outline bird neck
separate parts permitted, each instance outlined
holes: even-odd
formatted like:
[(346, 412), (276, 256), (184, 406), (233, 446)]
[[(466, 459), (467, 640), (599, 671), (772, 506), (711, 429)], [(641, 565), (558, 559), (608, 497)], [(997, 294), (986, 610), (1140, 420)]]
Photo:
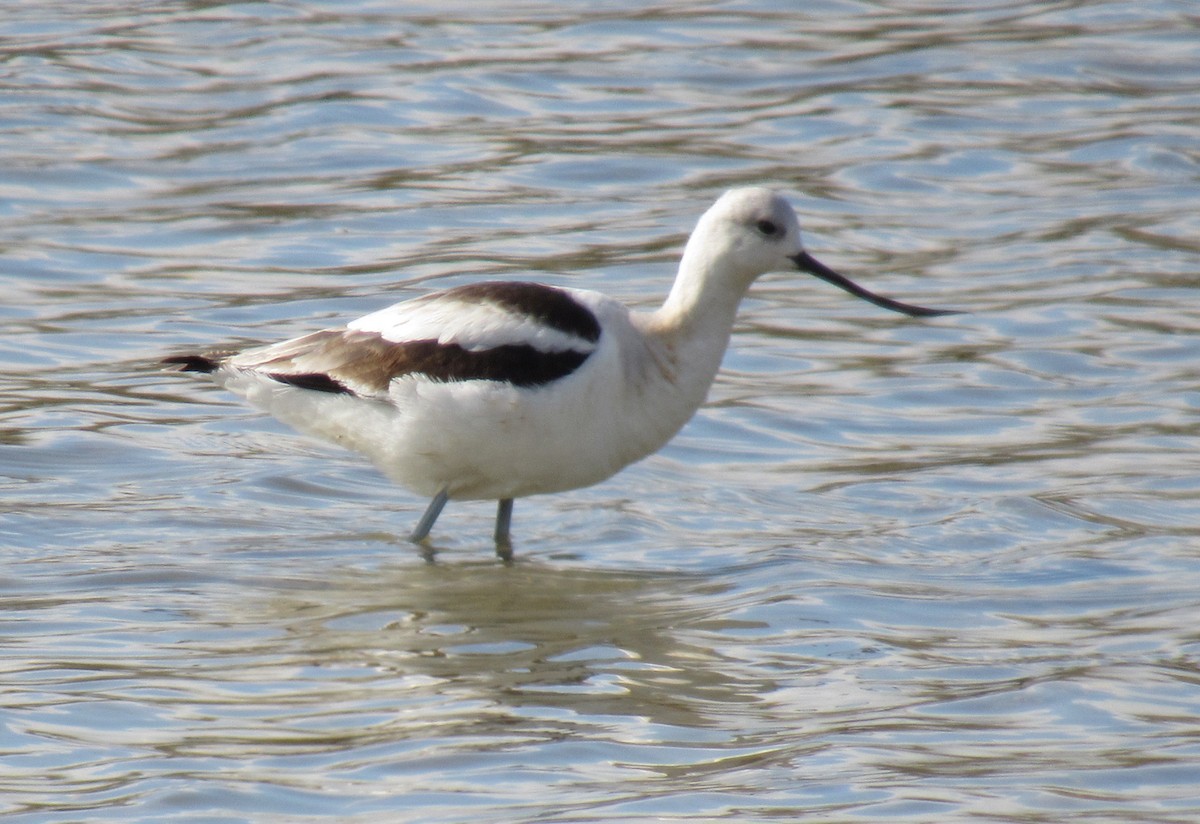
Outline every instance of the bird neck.
[(625, 440), (631, 453), (639, 457), (660, 447), (685, 424), (705, 398), (725, 353), (742, 291), (711, 277), (701, 257), (685, 255), (678, 276), (666, 300), (657, 310), (647, 313), (633, 313), (629, 319), (641, 335), (641, 343), (627, 352), (631, 410), (622, 420), (637, 421), (636, 432), (627, 433)]
[(689, 399), (683, 402), (699, 403), (719, 368), (729, 341), (732, 328), (744, 289), (732, 288), (729, 281), (711, 277), (701, 261), (685, 255), (679, 274), (665, 302), (655, 311), (646, 316), (643, 328), (652, 347), (659, 353), (656, 359), (661, 373)]
[(663, 335), (689, 348), (717, 347), (719, 353), (723, 353), (740, 303), (749, 285), (733, 274), (721, 253), (711, 247), (689, 243), (684, 252), (676, 279), (664, 303), (653, 315), (653, 326)]

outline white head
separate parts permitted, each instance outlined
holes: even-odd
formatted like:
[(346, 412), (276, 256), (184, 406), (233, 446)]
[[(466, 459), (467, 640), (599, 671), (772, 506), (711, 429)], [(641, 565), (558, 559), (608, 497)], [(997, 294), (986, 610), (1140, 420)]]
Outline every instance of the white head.
[(930, 316), (956, 313), (949, 310), (936, 310), (902, 303), (874, 294), (827, 267), (808, 254), (801, 241), (799, 223), (792, 206), (780, 195), (766, 188), (750, 187), (729, 190), (703, 215), (687, 244), (681, 264), (681, 275), (696, 273), (703, 279), (720, 278), (722, 288), (741, 295), (758, 276), (771, 272), (800, 270), (813, 275), (878, 306), (913, 316)]
[(798, 220), (790, 204), (779, 194), (764, 188), (740, 188), (727, 191), (702, 216), (685, 249), (683, 266), (695, 262), (711, 272), (718, 272), (736, 288), (744, 290), (759, 276), (768, 272), (795, 270), (794, 256), (803, 252)]

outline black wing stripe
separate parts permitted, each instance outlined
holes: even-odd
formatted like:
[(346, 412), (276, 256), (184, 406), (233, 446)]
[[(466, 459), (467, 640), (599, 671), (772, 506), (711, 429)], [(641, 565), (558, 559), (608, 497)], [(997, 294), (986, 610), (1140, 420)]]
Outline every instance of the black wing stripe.
[(297, 374), (277, 373), (268, 373), (269, 377), (278, 382), (310, 390), (338, 394), (355, 394), (349, 387), (327, 374), (321, 373), (301, 373)]
[(571, 374), (587, 359), (588, 353), (569, 350), (546, 352), (529, 345), (510, 344), (479, 351), (467, 350), (455, 344), (440, 344), (435, 341), (414, 341), (402, 345), (406, 365), (392, 377), (408, 374), (420, 374), (439, 382), (482, 380), (505, 382), (521, 387), (533, 387), (547, 384)]
[(484, 350), (468, 350), (456, 344), (442, 344), (435, 340), (423, 340), (394, 343), (375, 333), (330, 331), (309, 336), (307, 349), (259, 364), (264, 374), (279, 382), (315, 391), (344, 394), (367, 394), (385, 391), (392, 380), (407, 375), (420, 375), (436, 382), (454, 382), (476, 380), (506, 382), (522, 388), (542, 386), (569, 375), (585, 362), (590, 353), (571, 350), (547, 352), (526, 344), (503, 345)]
[(521, 315), (531, 317), (543, 325), (592, 343), (598, 341), (601, 335), (601, 326), (592, 311), (578, 302), (567, 291), (542, 284), (518, 281), (514, 282), (485, 282), (458, 287), (447, 291), (445, 295), (466, 303), (481, 302), (491, 303)]

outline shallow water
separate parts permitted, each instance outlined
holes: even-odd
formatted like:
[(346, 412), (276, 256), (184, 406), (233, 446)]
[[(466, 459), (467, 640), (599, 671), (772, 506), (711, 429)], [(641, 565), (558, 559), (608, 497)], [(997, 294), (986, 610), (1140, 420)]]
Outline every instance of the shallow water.
[[(1200, 23), (1189, 3), (876, 2), (764, 3), (529, 3), (21, 4), (0, 20), (0, 398), (0, 668), (0, 814), (8, 821), (427, 821), (796, 820), (1192, 822), (1200, 814), (1200, 475), (1197, 470), (1200, 316), (1195, 304), (1200, 192)], [(589, 490), (517, 502), (515, 564), (491, 558), (491, 504), (452, 505), (439, 521), (434, 565), (401, 540), (424, 505), (353, 458), (291, 433), (208, 384), (155, 369), (162, 354), (295, 335), (437, 287), (497, 275), (600, 288), (646, 307), (662, 297), (691, 223), (726, 186), (766, 182), (787, 191), (803, 217), (812, 253), (881, 293), (972, 314), (917, 322), (883, 312), (814, 281), (771, 275), (754, 288), (709, 404), (664, 452)]]

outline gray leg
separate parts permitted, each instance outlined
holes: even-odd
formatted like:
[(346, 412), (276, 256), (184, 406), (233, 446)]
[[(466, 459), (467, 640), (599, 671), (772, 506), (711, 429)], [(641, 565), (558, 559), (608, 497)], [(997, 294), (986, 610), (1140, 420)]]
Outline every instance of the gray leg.
[(513, 499), (499, 499), (494, 534), (497, 555), (505, 560), (511, 560), (512, 554), (511, 549), (510, 530), (513, 507)]
[(417, 543), (423, 541), (428, 535), (448, 500), (448, 493), (446, 489), (442, 489), (434, 496), (411, 535), (410, 540)]

